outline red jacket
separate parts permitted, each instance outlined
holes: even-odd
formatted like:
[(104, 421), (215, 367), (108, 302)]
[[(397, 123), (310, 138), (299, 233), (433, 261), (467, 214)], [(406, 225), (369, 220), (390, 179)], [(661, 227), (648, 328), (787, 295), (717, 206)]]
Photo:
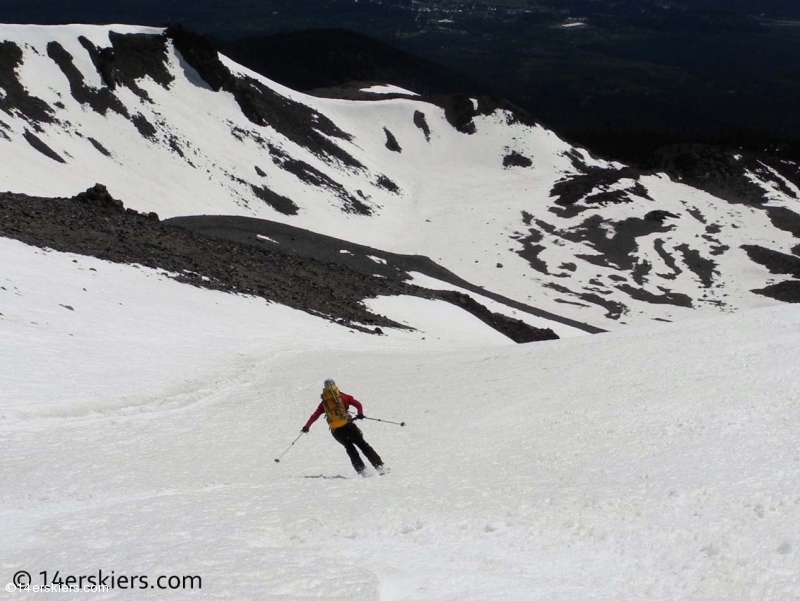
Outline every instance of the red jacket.
[[(345, 393), (340, 392), (340, 397), (343, 402), (345, 409), (348, 411), (351, 405), (355, 407), (359, 416), (363, 416), (363, 408), (361, 403), (353, 397)], [(324, 413), (324, 408), (322, 402), (321, 402), (314, 413), (311, 416), (305, 426), (305, 428), (310, 428), (313, 423)]]

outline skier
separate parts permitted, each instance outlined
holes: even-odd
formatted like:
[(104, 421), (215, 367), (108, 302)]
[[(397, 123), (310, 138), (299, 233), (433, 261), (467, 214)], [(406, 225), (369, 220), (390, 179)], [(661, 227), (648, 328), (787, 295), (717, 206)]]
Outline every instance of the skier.
[[(321, 396), (322, 401), (302, 429), (302, 433), (308, 433), (311, 426), (324, 412), (332, 434), (338, 442), (344, 446), (353, 466), (358, 474), (364, 476), (366, 467), (356, 448), (361, 450), (364, 455), (379, 473), (384, 473), (383, 461), (371, 446), (364, 440), (362, 432), (352, 420), (364, 419), (363, 407), (361, 403), (350, 395), (340, 392), (334, 380), (328, 378), (324, 383), (324, 387)], [(351, 405), (357, 409), (357, 416), (352, 416), (348, 411)]]

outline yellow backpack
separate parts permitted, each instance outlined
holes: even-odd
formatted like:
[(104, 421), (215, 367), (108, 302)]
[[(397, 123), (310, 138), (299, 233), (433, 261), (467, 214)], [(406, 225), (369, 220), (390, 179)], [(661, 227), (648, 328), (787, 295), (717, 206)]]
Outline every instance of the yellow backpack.
[(338, 387), (332, 380), (326, 380), (322, 395), (321, 394), (323, 408), (325, 412), (327, 421), (331, 430), (337, 429), (349, 423), (351, 417), (342, 401)]

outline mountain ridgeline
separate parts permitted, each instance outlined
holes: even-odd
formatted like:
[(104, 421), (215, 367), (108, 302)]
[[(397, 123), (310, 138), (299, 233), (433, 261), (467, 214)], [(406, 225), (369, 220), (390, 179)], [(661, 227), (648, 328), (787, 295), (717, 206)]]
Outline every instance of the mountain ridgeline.
[[(800, 102), (800, 47), (797, 43), (800, 8), (790, 0), (678, 0), (666, 3), (653, 0), (481, 0), (466, 2), (446, 0), (266, 0), (256, 3), (237, 0), (223, 4), (206, 0), (188, 3), (171, 0), (122, 4), (84, 0), (67, 3), (31, 0), (4, 7), (4, 19), (21, 23), (128, 23), (158, 26), (179, 21), (218, 40), (220, 48), (247, 64), (251, 59), (267, 70), (259, 72), (298, 89), (328, 87), (327, 81), (346, 67), (356, 79), (373, 71), (398, 77), (391, 63), (406, 60), (380, 44), (388, 44), (419, 57), (420, 81), (427, 78), (431, 61), (454, 71), (439, 73), (446, 93), (451, 93), (450, 83), (460, 79), (464, 85), (459, 92), (471, 94), (485, 88), (525, 108), (553, 129), (612, 158), (647, 168), (656, 149), (669, 144), (706, 143), (759, 151), (770, 147), (797, 154), (800, 147), (800, 122), (795, 108)], [(301, 76), (263, 53), (278, 53), (290, 64), (296, 64), (295, 56), (311, 56), (300, 64)], [(357, 39), (343, 30), (369, 36), (376, 40)]]
[[(4, 235), (44, 246), (165, 268), (196, 285), (257, 295), (361, 328), (402, 327), (389, 316), (372, 316), (360, 301), (374, 296), (421, 295), (454, 303), (520, 342), (551, 337), (559, 327), (595, 332), (635, 323), (676, 320), (784, 301), (800, 302), (800, 175), (797, 162), (769, 154), (696, 145), (675, 145), (654, 155), (651, 169), (611, 162), (559, 137), (524, 110), (493, 95), (444, 93), (433, 84), (441, 70), (414, 61), (397, 63), (399, 81), (380, 81), (388, 73), (377, 69), (362, 74), (367, 81), (342, 85), (349, 60), (311, 95), (272, 81), (219, 53), (207, 38), (180, 27), (74, 26), (46, 29), (30, 27), (0, 27), (0, 157), (7, 166)], [(77, 235), (72, 206), (67, 199), (100, 181), (99, 196), (119, 199), (131, 210), (85, 218), (86, 240)]]

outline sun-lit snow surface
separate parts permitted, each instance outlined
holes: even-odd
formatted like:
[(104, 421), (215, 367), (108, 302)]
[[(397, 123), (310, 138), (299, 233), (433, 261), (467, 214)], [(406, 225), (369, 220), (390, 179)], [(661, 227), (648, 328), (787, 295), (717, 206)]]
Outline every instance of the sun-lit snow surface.
[[(250, 368), (255, 354), (296, 353), (315, 346), (335, 344), (344, 348), (393, 348), (402, 341), (406, 345), (425, 339), (427, 348), (440, 350), (474, 345), (506, 346), (514, 343), (474, 317), (446, 302), (405, 297), (372, 300), (376, 309), (419, 330), (415, 332), (388, 330), (388, 342), (369, 335), (356, 341), (349, 329), (262, 299), (205, 291), (169, 280), (169, 274), (135, 266), (120, 265), (83, 256), (38, 249), (0, 237), (0, 255), (5, 258), (0, 274), (0, 392), (0, 419), (8, 423), (29, 417), (74, 417), (122, 410), (126, 412), (191, 403), (198, 399), (196, 388), (211, 368), (229, 365), (235, 371)], [(31, 369), (16, 369), (14, 365), (28, 365)]]
[[(50, 27), (1, 25), (0, 39), (15, 41), (24, 52), (17, 76), (28, 92), (50, 105), (58, 122), (35, 128), (22, 118), (0, 113), (0, 189), (43, 195), (72, 195), (99, 181), (133, 209), (158, 212), (161, 217), (202, 214), (233, 214), (269, 218), (390, 251), (426, 255), (476, 285), (536, 307), (610, 330), (620, 324), (682, 319), (774, 304), (750, 291), (784, 279), (751, 262), (739, 246), (755, 243), (786, 252), (797, 244), (790, 233), (774, 228), (763, 211), (726, 202), (658, 175), (642, 177), (639, 182), (651, 199), (631, 191), (628, 202), (610, 206), (592, 205), (575, 217), (554, 214), (553, 185), (565, 176), (578, 173), (575, 160), (590, 167), (620, 168), (592, 158), (541, 127), (509, 122), (511, 115), (502, 110), (473, 118), (475, 134), (460, 133), (446, 120), (444, 109), (419, 99), (338, 100), (305, 96), (270, 81), (222, 57), (233, 73), (251, 77), (286, 98), (307, 105), (326, 117), (353, 139), (328, 138), (364, 166), (346, 167), (336, 158), (316, 154), (283, 136), (272, 125), (259, 126), (248, 120), (230, 92), (213, 92), (168, 42), (167, 67), (174, 80), (166, 88), (148, 77), (136, 81), (152, 102), (121, 85), (113, 92), (132, 116), (141, 115), (157, 130), (151, 140), (142, 136), (130, 120), (110, 110), (104, 117), (74, 98), (65, 74), (47, 54), (47, 43), (57, 40), (72, 57), (89, 88), (103, 84), (78, 36), (84, 36), (99, 48), (109, 48), (109, 31), (158, 33), (151, 28), (78, 26)], [(599, 231), (612, 235), (615, 225), (629, 218), (641, 219), (653, 209), (673, 212), (664, 230), (637, 238), (632, 251), (637, 269), (597, 264), (603, 253), (592, 241), (582, 240), (575, 230), (594, 215), (605, 220)], [(268, 144), (331, 179), (335, 188), (304, 182), (271, 155)], [(769, 193), (771, 205), (796, 209), (798, 188), (783, 180), (784, 191), (752, 174), (752, 179)], [(265, 186), (299, 205), (297, 216), (281, 214), (259, 198), (253, 187)], [(28, 129), (66, 162), (60, 163), (34, 149), (23, 136)], [(357, 215), (343, 211), (342, 194), (362, 201), (373, 215)], [(708, 282), (690, 266), (692, 252), (717, 266), (707, 270)], [(512, 151), (533, 162), (529, 167), (502, 165)], [(593, 191), (633, 190), (634, 180), (627, 179)], [(536, 267), (517, 253), (525, 249), (535, 254)], [(678, 295), (691, 299), (691, 308), (669, 301)], [(389, 131), (402, 152), (387, 148)], [(88, 138), (92, 137), (111, 155), (106, 157)], [(429, 136), (416, 120), (422, 112)]]
[[(60, 572), (62, 576), (114, 571), (116, 575), (201, 575), (203, 599), (481, 600), (617, 600), (644, 599), (790, 601), (800, 597), (800, 451), (796, 442), (800, 421), (800, 364), (786, 359), (800, 354), (800, 308), (789, 306), (746, 312), (736, 316), (520, 346), (503, 342), (478, 321), (472, 323), (471, 349), (450, 335), (455, 324), (446, 309), (421, 332), (368, 336), (276, 305), (177, 284), (158, 272), (31, 248), (14, 241), (0, 240), (5, 262), (0, 280), (0, 457), (0, 580), (8, 582), (17, 570)], [(319, 422), (276, 464), (318, 402), (319, 384), (328, 376), (364, 402), (367, 416), (407, 422), (406, 427), (364, 421), (360, 427), (393, 471), (385, 477), (356, 478), (342, 450)], [(417, 299), (380, 309), (413, 322)], [(179, 599), (189, 592), (136, 591), (136, 598)], [(128, 599), (132, 591), (112, 590), (102, 598)], [(18, 592), (8, 598), (34, 598)]]

